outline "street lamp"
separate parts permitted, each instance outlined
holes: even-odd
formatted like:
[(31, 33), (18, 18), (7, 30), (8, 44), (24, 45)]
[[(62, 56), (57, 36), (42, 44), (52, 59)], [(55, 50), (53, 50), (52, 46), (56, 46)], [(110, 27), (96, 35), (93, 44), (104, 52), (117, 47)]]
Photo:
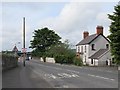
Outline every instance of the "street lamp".
[(26, 55), (25, 48), (26, 50), (25, 45), (25, 17), (23, 17), (23, 52), (24, 50), (23, 55), (23, 65), (25, 68), (25, 57)]

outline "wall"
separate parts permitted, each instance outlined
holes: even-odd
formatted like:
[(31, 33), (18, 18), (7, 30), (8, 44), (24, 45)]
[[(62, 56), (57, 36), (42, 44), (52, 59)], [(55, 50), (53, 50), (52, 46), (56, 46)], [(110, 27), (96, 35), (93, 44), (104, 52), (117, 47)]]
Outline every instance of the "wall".
[[(53, 63), (55, 63), (55, 59), (50, 57), (46, 57), (46, 62)], [(40, 61), (43, 61), (43, 58), (41, 56)]]
[[(109, 44), (109, 42), (101, 35), (95, 39), (91, 44), (90, 42), (89, 51), (89, 56), (93, 55), (95, 53), (99, 50), (102, 49), (106, 49), (106, 44)], [(91, 50), (92, 48), (91, 49), (92, 44), (95, 44), (95, 50)]]
[(106, 66), (106, 59), (108, 61), (108, 65), (110, 65), (110, 60), (112, 60), (112, 58), (109, 50), (108, 52), (99, 58), (98, 62), (99, 66)]
[(2, 70), (4, 71), (10, 69), (14, 67), (17, 67), (18, 63), (18, 58), (12, 55), (3, 54), (1, 55), (2, 57)]

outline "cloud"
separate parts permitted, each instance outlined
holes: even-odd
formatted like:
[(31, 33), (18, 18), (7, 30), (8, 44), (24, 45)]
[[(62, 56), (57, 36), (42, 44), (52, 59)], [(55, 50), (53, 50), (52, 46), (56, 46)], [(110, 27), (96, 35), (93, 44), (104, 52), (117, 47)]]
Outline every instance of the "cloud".
[[(58, 33), (60, 34), (63, 39), (63, 40), (68, 39), (73, 43), (76, 44), (82, 39), (82, 35), (83, 31), (89, 31), (91, 33), (95, 33), (96, 30), (95, 29), (97, 25), (101, 25), (105, 26), (106, 29), (109, 25), (109, 21), (110, 22), (108, 19), (107, 14), (109, 12), (104, 11), (103, 8), (108, 8), (106, 4), (102, 5), (104, 3), (92, 2), (87, 3), (79, 2), (81, 3), (75, 2), (71, 2), (67, 4), (66, 4), (57, 17), (50, 17), (46, 19), (39, 22), (38, 24), (38, 28), (40, 28), (46, 26), (54, 30)], [(106, 34), (110, 33), (107, 31), (108, 32), (104, 34)], [(108, 5), (111, 3), (107, 3)]]
[(83, 31), (89, 31), (91, 35), (97, 31), (95, 29), (97, 25), (103, 25), (105, 29), (105, 35), (107, 35), (109, 34), (108, 27), (110, 23), (110, 22), (107, 17), (107, 14), (112, 12), (114, 10), (110, 7), (113, 7), (114, 4), (111, 5), (111, 3), (90, 2), (80, 2), (52, 3), (43, 3), (45, 4), (41, 3), (35, 4), (37, 3), (32, 3), (28, 4), (27, 2), (25, 3), (21, 3), (19, 6), (19, 3), (15, 3), (11, 4), (7, 3), (10, 5), (4, 4), (7, 6), (4, 6), (3, 11), (3, 30), (2, 39), (4, 40), (0, 41), (3, 43), (3, 50), (8, 49), (12, 49), (11, 46), (12, 48), (14, 44), (20, 41), (21, 43), (20, 48), (22, 48), (22, 17), (25, 16), (26, 18), (26, 47), (28, 48), (30, 45), (30, 41), (32, 38), (34, 30), (39, 28), (40, 29), (44, 27), (47, 27), (51, 29), (55, 30), (56, 33), (62, 37), (62, 41), (66, 40), (64, 39), (69, 39), (72, 44), (76, 45), (83, 37), (82, 35)]

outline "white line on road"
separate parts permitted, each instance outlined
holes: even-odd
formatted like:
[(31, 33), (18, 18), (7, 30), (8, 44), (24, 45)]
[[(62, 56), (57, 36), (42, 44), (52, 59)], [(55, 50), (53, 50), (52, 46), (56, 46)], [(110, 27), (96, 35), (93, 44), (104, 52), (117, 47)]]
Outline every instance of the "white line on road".
[(90, 74), (87, 75), (90, 76), (100, 78), (108, 80), (110, 80), (114, 81), (116, 79), (105, 78), (107, 77), (98, 76)]
[(76, 73), (80, 73), (78, 71), (68, 70), (70, 69), (65, 69), (65, 70)]
[(75, 73), (79, 74), (79, 72), (77, 71), (67, 69), (57, 68), (59, 67), (47, 66), (39, 64), (41, 66), (42, 66), (55, 69), (60, 70), (64, 70)]
[(46, 77), (56, 79), (57, 77), (55, 75), (51, 74), (45, 74)]
[(109, 72), (113, 72), (111, 71), (106, 71)]

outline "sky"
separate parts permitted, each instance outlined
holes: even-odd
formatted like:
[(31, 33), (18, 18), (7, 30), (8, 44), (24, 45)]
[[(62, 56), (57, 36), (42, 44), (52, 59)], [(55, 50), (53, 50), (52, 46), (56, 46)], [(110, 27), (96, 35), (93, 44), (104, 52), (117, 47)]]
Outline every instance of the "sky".
[(0, 8), (2, 12), (0, 12), (0, 15), (2, 20), (0, 23), (0, 29), (2, 33), (1, 32), (0, 39), (0, 43), (2, 43), (0, 46), (0, 51), (3, 50), (12, 50), (15, 45), (17, 46), (19, 50), (22, 50), (22, 38), (23, 32), (22, 34), (23, 22), (23, 17), (27, 18), (26, 19), (26, 45), (27, 51), (31, 51), (32, 49), (29, 48), (30, 44), (30, 40), (34, 39), (32, 38), (34, 30), (40, 29), (46, 27), (47, 27), (52, 30), (54, 30), (61, 38), (62, 36), (62, 41), (68, 39), (73, 46), (75, 47), (75, 45), (83, 39), (83, 33), (84, 31), (88, 31), (90, 35), (96, 33), (96, 26), (98, 25), (102, 25), (104, 28), (104, 35), (107, 36), (110, 34), (109, 30), (110, 22), (111, 22), (108, 18), (107, 14), (112, 14), (114, 11), (114, 6), (118, 4), (118, 2), (78, 2), (68, 1), (68, 0), (65, 2), (19, 2), (4, 2), (0, 3)]

